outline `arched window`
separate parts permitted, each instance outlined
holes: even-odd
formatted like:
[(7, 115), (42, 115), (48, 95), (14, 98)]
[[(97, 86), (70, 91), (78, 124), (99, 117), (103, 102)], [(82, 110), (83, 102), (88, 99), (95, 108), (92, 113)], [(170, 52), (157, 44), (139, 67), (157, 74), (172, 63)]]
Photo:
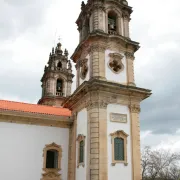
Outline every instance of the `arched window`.
[(79, 163), (83, 163), (84, 159), (84, 142), (82, 139), (79, 144), (80, 148), (79, 146)]
[(63, 92), (63, 81), (61, 79), (57, 79), (56, 91), (59, 92)]
[(117, 34), (117, 17), (116, 13), (115, 13), (112, 11), (111, 10), (108, 14), (108, 33), (111, 34)]
[(125, 157), (124, 159), (124, 139), (116, 137), (115, 139), (114, 137), (114, 159), (118, 161), (124, 161)]
[(112, 138), (112, 163), (113, 167), (116, 163), (124, 163), (124, 165), (127, 165), (127, 139), (128, 135), (123, 131), (121, 130), (110, 134)]
[(46, 156), (46, 168), (52, 168), (50, 169), (54, 168), (57, 169), (58, 167), (58, 152), (59, 151), (55, 150), (51, 149), (53, 150), (48, 150)]
[(62, 63), (59, 61), (57, 65), (58, 70), (62, 68)]
[(84, 167), (85, 165), (84, 158), (85, 160), (84, 156), (85, 158), (85, 136), (81, 134), (79, 134), (77, 138), (77, 143), (78, 141), (77, 145), (78, 149), (77, 153), (78, 151), (78, 157), (77, 161), (78, 159), (77, 166), (79, 169), (79, 165), (80, 166)]

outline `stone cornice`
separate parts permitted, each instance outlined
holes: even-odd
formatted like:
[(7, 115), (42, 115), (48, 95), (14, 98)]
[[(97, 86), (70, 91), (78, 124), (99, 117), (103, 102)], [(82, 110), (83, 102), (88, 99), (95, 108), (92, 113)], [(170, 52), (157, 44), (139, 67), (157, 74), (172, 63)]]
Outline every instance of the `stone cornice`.
[(38, 125), (43, 126), (60, 127), (64, 128), (68, 128), (72, 125), (73, 119), (72, 121), (72, 117), (60, 116), (58, 116), (43, 114), (30, 113), (17, 111), (4, 110), (0, 109), (0, 122), (16, 123), (21, 124)]
[[(125, 37), (120, 35), (110, 35), (101, 31), (97, 30), (88, 35), (86, 39), (78, 45), (75, 51), (71, 57), (72, 60), (76, 63), (79, 58), (80, 60), (80, 58), (85, 46), (87, 49), (87, 44), (89, 45), (89, 51), (96, 49), (92, 47), (98, 46), (94, 44), (97, 44), (102, 47), (101, 48), (100, 50), (106, 49), (108, 48), (108, 44), (112, 42), (113, 41), (115, 43), (120, 44), (125, 48), (123, 49), (133, 48), (133, 52), (136, 52), (139, 48), (140, 47), (138, 42), (133, 41), (128, 38)], [(91, 44), (89, 43), (87, 43), (90, 42), (91, 40)]]
[(58, 73), (60, 73), (66, 75), (69, 79), (69, 76), (72, 80), (74, 76), (74, 73), (73, 75), (71, 71), (70, 73), (68, 69), (61, 69), (59, 70), (49, 70), (43, 74), (43, 76), (41, 80), (42, 83), (44, 80), (44, 79), (49, 78), (54, 78), (54, 76)]
[(86, 102), (85, 106), (88, 110), (91, 109), (95, 108), (106, 109), (108, 104), (107, 102), (102, 100), (101, 101), (95, 100), (97, 101), (90, 101)]
[[(107, 105), (111, 103), (111, 101), (113, 102), (117, 101), (117, 97), (112, 97), (115, 99), (110, 99), (109, 95), (112, 94), (116, 94), (116, 96), (119, 96), (124, 97), (125, 100), (129, 101), (129, 105), (132, 102), (128, 99), (138, 99), (139, 102), (145, 99), (151, 95), (151, 90), (144, 89), (136, 87), (118, 84), (116, 83), (105, 81), (95, 79), (91, 79), (89, 82), (85, 81), (82, 85), (78, 87), (74, 93), (64, 101), (63, 106), (72, 110), (76, 107), (81, 106), (88, 108), (98, 107), (101, 108), (106, 108)], [(102, 94), (103, 92), (104, 96)]]

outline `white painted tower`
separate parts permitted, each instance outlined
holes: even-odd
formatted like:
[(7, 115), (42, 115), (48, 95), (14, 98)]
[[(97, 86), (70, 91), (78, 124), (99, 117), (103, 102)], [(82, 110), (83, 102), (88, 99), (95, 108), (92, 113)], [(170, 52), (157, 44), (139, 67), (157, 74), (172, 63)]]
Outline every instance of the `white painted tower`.
[(71, 57), (76, 64), (77, 88), (73, 95), (64, 101), (64, 106), (72, 110), (74, 117), (74, 123), (71, 130), (70, 148), (69, 151), (71, 158), (69, 164), (69, 180), (115, 180), (120, 178), (124, 180), (141, 180), (140, 153), (140, 129), (139, 124), (140, 102), (151, 95), (151, 91), (149, 90), (136, 87), (134, 79), (134, 54), (139, 48), (139, 43), (131, 40), (129, 34), (129, 25), (132, 9), (126, 0), (88, 0), (86, 5), (83, 1), (81, 7), (81, 12), (76, 22), (78, 26), (79, 34), (79, 43), (74, 53)]

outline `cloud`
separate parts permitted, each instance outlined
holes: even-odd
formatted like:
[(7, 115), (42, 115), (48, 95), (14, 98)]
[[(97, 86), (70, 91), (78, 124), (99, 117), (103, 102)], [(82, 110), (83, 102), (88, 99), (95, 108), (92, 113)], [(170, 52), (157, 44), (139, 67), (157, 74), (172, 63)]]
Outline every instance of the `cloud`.
[(1, 28), (0, 39), (6, 41), (10, 39), (14, 39), (19, 36), (25, 32), (30, 31), (34, 31), (37, 27), (41, 26), (45, 19), (44, 20), (44, 16), (47, 10), (51, 4), (47, 2), (49, 1), (47, 0), (38, 0), (40, 1), (32, 0), (26, 0), (28, 1), (19, 0), (13, 1), (15, 0), (6, 0), (2, 2), (1, 1), (0, 12), (0, 26)]
[[(61, 36), (61, 40), (63, 47), (68, 49), (71, 56), (78, 43), (79, 36), (75, 22), (80, 11), (81, 0), (72, 1), (74, 0), (63, 1), (55, 0), (51, 1), (47, 0), (26, 0), (6, 0), (1, 2), (0, 13), (0, 25), (1, 29), (0, 38), (0, 56), (1, 60), (0, 83), (1, 90), (0, 98), (5, 99), (29, 102), (36, 103), (41, 96), (41, 85), (40, 80), (43, 74), (43, 70), (48, 60), (48, 57), (52, 47), (57, 43), (58, 36)], [(137, 86), (139, 87), (152, 89), (153, 95), (142, 103), (141, 124), (141, 137), (147, 144), (155, 146), (165, 138), (175, 139), (180, 136), (177, 134), (180, 122), (180, 113), (179, 109), (180, 99), (179, 93), (180, 85), (179, 81), (180, 77), (179, 71), (180, 63), (179, 59), (180, 53), (180, 40), (179, 31), (180, 33), (179, 14), (180, 4), (178, 0), (169, 1), (167, 0), (148, 0), (144, 1), (140, 0), (129, 0), (129, 4), (133, 7), (134, 11), (132, 15), (132, 20), (130, 25), (131, 39), (141, 43), (141, 49), (135, 54), (136, 58), (135, 63), (135, 78)], [(75, 89), (75, 82), (72, 87)]]
[(169, 1), (165, 0), (149, 0), (145, 1), (137, 0), (135, 1), (129, 0), (129, 4), (134, 7), (134, 13), (132, 14), (131, 31), (132, 39), (140, 41), (141, 45), (141, 49), (135, 54), (136, 58), (135, 63), (135, 77), (137, 86), (152, 89), (153, 95), (142, 103), (141, 123), (141, 129), (145, 131), (150, 129), (153, 133), (160, 134), (174, 134), (179, 127), (180, 123), (180, 115), (179, 106), (180, 102), (179, 91), (180, 85), (179, 81), (180, 77), (179, 71), (180, 63), (179, 59), (180, 53), (180, 38), (179, 36), (180, 26), (178, 22), (180, 16), (179, 15), (180, 2), (177, 0)]
[(150, 146), (154, 149), (163, 149), (170, 150), (175, 152), (179, 152), (180, 150), (180, 129), (178, 129), (175, 133), (170, 135), (171, 134), (165, 133), (167, 134), (154, 134), (150, 131), (142, 131), (141, 134), (141, 146), (142, 150), (145, 146)]

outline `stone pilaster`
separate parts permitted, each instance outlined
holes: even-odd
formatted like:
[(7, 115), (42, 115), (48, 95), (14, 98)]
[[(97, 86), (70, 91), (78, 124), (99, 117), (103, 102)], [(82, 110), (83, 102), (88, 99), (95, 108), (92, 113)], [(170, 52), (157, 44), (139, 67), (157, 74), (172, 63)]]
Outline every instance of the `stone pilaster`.
[(89, 166), (88, 164), (89, 169), (88, 176), (87, 180), (107, 180), (108, 176), (107, 163), (107, 104), (106, 104), (102, 102), (90, 102), (87, 107), (88, 111), (88, 132), (89, 150), (89, 154), (88, 158)]
[(74, 113), (74, 122), (72, 126), (69, 131), (69, 153), (68, 160), (69, 158), (68, 163), (68, 180), (76, 180), (76, 138), (77, 134), (76, 136), (77, 126), (77, 115), (78, 114)]
[(129, 20), (130, 20), (128, 16), (124, 16), (123, 20), (124, 18), (124, 36), (129, 38)]
[(80, 67), (78, 63), (76, 65), (76, 88), (78, 88), (80, 83)]
[(118, 30), (118, 34), (121, 35), (122, 35), (122, 31), (121, 27), (122, 29), (121, 24), (121, 16), (118, 16), (117, 20)]
[(93, 29), (95, 30), (99, 29), (99, 22), (98, 9), (95, 9), (93, 12)]
[(66, 96), (70, 96), (71, 95), (71, 91), (72, 81), (68, 81), (67, 84), (67, 91)]
[(133, 86), (137, 86), (135, 85), (134, 74), (134, 55), (132, 53), (128, 53), (128, 52), (124, 55), (126, 55), (127, 67), (127, 75), (128, 85)]
[(133, 176), (132, 174), (133, 180), (140, 180), (142, 179), (141, 174), (141, 160), (140, 143), (140, 124), (139, 119), (140, 107), (137, 105), (131, 105), (129, 106), (131, 118), (131, 135), (132, 141), (131, 139), (132, 149), (132, 170)]
[(92, 77), (93, 77), (101, 79), (105, 79), (105, 47), (101, 45), (97, 44), (96, 45), (92, 45), (91, 48), (91, 61), (92, 75), (91, 73)]

